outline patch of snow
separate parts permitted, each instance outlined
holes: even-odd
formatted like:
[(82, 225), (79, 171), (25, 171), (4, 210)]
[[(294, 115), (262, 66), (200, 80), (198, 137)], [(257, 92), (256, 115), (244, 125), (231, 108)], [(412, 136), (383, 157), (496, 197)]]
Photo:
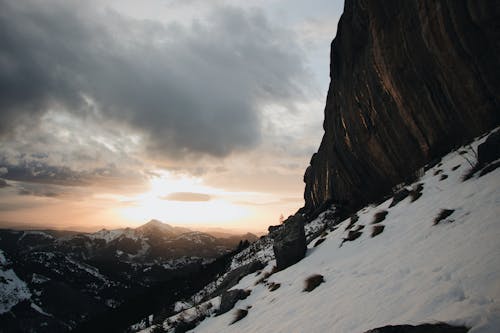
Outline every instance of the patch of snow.
[(107, 278), (101, 274), (100, 273), (98, 269), (92, 266), (83, 263), (72, 259), (69, 257), (67, 257), (67, 260), (78, 268), (99, 279), (103, 281), (104, 282), (108, 282)]
[(39, 306), (36, 304), (32, 302), (30, 306), (36, 311), (46, 316), (53, 317), (53, 315), (46, 312)]
[(103, 229), (94, 233), (86, 234), (86, 236), (93, 240), (97, 239), (101, 239), (105, 241), (108, 243), (114, 240), (127, 233), (127, 236), (129, 236), (127, 232), (126, 233), (127, 229), (117, 229), (111, 230)]
[(0, 265), (4, 266), (9, 264), (10, 263), (5, 256), (4, 252), (0, 249)]
[(32, 279), (32, 283), (39, 284), (41, 284), (51, 280), (51, 279), (47, 277), (40, 274), (34, 273), (33, 272)]
[(35, 231), (29, 230), (31, 231), (23, 231), (23, 233), (19, 239), (17, 240), (20, 241), (25, 237), (29, 235), (36, 235), (44, 237), (42, 238), (47, 238), (51, 239), (55, 238), (53, 236), (46, 233), (42, 231)]
[(175, 312), (179, 312), (181, 311), (192, 307), (192, 304), (188, 303), (189, 302), (177, 301), (174, 306), (174, 310)]
[(4, 271), (0, 269), (0, 314), (7, 312), (13, 307), (20, 302), (31, 298), (31, 294), (29, 289), (26, 283), (17, 276), (13, 269), (9, 269)]
[[(207, 317), (212, 315), (219, 309), (220, 305), (220, 297), (216, 297), (212, 299), (193, 307), (191, 307), (180, 312), (175, 315), (168, 318), (161, 324), (166, 332), (175, 332), (175, 326), (177, 322), (181, 321), (190, 322), (197, 319), (201, 316)], [(152, 333), (155, 327), (151, 326), (139, 332), (141, 333)], [(152, 322), (153, 318), (151, 315), (149, 321)]]

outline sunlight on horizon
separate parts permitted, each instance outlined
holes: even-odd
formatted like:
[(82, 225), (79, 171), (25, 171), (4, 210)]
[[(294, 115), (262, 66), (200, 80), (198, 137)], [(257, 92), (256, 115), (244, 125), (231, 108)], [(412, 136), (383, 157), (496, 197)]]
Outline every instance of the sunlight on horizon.
[[(231, 202), (226, 198), (230, 193), (224, 191), (219, 189), (204, 186), (200, 178), (181, 176), (176, 176), (169, 172), (165, 171), (154, 172), (158, 175), (150, 179), (150, 191), (134, 196), (128, 197), (120, 202), (127, 204), (126, 206), (118, 209), (120, 217), (126, 220), (136, 223), (141, 223), (153, 219), (157, 219), (169, 223), (200, 223), (204, 224), (232, 222), (243, 219), (250, 216), (251, 212), (246, 208)], [(183, 200), (170, 199), (168, 195), (181, 194), (196, 196), (207, 196), (203, 199)]]

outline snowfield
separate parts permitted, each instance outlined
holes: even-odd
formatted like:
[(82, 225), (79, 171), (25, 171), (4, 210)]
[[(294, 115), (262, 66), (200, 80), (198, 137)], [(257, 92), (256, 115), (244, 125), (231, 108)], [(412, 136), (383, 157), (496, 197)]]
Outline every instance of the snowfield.
[[(446, 156), (441, 163), (427, 171), (417, 183), (423, 183), (422, 196), (412, 202), (411, 195), (389, 209), (392, 198), (377, 206), (367, 207), (358, 212), (359, 219), (351, 231), (363, 226), (361, 237), (342, 243), (349, 231), (345, 230), (351, 220), (345, 220), (325, 236), (325, 241), (316, 247), (314, 239), (308, 246), (306, 257), (298, 263), (269, 277), (268, 284), (256, 283), (262, 275), (251, 274), (243, 278), (233, 289), (252, 290), (247, 299), (238, 301), (234, 309), (223, 315), (206, 317), (193, 331), (198, 332), (346, 332), (361, 333), (380, 326), (445, 322), (454, 325), (464, 325), (471, 328), (470, 333), (500, 333), (500, 168), (480, 177), (476, 175), (467, 181), (462, 181), (462, 176), (471, 168), (466, 158), (471, 159), (482, 139), (467, 148), (462, 148)], [(303, 291), (306, 278), (314, 274), (322, 274), (326, 281), (310, 292)], [(374, 215), (384, 209), (389, 213), (378, 225), (386, 226), (381, 234), (371, 237)], [(434, 221), (443, 208), (455, 211), (435, 226)], [(248, 315), (230, 326), (238, 309), (248, 310)], [(168, 321), (180, 317), (189, 318), (194, 310), (185, 310)], [(267, 285), (272, 282), (281, 284), (277, 290), (271, 292)], [(275, 263), (271, 259), (264, 270), (270, 272)], [(165, 320), (164, 327), (172, 332), (172, 328)], [(218, 307), (219, 299), (215, 298), (213, 304)]]
[(31, 298), (31, 294), (29, 289), (25, 281), (21, 280), (16, 274), (13, 269), (5, 267), (9, 262), (5, 257), (5, 255), (1, 249), (0, 252), (0, 314), (7, 312), (13, 307), (20, 302)]

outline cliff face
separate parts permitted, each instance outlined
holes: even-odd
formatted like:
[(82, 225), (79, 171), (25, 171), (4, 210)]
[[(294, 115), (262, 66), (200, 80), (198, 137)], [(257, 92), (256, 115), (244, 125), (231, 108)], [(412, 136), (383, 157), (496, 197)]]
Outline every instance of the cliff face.
[(442, 155), (453, 147), (463, 143), (499, 124), (500, 104), (500, 1), (418, 0), (390, 0), (382, 2), (374, 0), (346, 0), (344, 13), (339, 23), (336, 37), (331, 45), (331, 81), (326, 103), (324, 125), (325, 133), (318, 152), (314, 154), (304, 176), (305, 186), (305, 210), (311, 212), (329, 200), (353, 208), (375, 199), (409, 177), (419, 168), (434, 158)]

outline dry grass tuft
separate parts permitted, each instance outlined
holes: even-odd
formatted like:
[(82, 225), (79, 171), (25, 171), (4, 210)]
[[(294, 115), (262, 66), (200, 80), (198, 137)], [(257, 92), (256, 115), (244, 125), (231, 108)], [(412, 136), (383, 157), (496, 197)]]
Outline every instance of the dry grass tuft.
[(389, 208), (390, 208), (396, 205), (407, 197), (410, 193), (410, 191), (405, 188), (403, 188), (394, 194), (393, 199), (393, 200), (389, 206)]
[(351, 214), (350, 222), (348, 226), (347, 226), (345, 230), (349, 230), (350, 229), (356, 224), (359, 219), (359, 216), (357, 214), (353, 214), (352, 216)]
[(372, 224), (377, 224), (381, 222), (385, 219), (388, 214), (388, 212), (384, 210), (377, 212), (374, 216), (374, 218), (372, 222)]
[(324, 278), (322, 275), (318, 274), (316, 274), (309, 276), (305, 281), (305, 286), (303, 290), (303, 291), (308, 292), (310, 292), (320, 285), (321, 283), (325, 282)]
[(435, 225), (439, 224), (442, 220), (444, 220), (451, 215), (454, 211), (453, 209), (442, 209), (435, 219), (433, 224)]
[(279, 283), (277, 283), (271, 282), (268, 287), (269, 291), (272, 292), (280, 288), (281, 284)]
[(239, 321), (248, 315), (248, 310), (242, 309), (237, 309), (235, 316), (233, 320), (230, 324), (231, 325)]
[(272, 275), (278, 271), (277, 266), (273, 266), (272, 270), (268, 272), (265, 272), (262, 277), (255, 282), (254, 285), (258, 285), (258, 284), (267, 282), (267, 279)]
[(374, 237), (378, 235), (384, 231), (385, 226), (383, 225), (375, 225), (374, 227), (373, 225), (371, 237), (373, 238)]
[(422, 183), (417, 183), (412, 189), (410, 193), (411, 201), (412, 202), (414, 202), (419, 199), (422, 195), (423, 185)]

